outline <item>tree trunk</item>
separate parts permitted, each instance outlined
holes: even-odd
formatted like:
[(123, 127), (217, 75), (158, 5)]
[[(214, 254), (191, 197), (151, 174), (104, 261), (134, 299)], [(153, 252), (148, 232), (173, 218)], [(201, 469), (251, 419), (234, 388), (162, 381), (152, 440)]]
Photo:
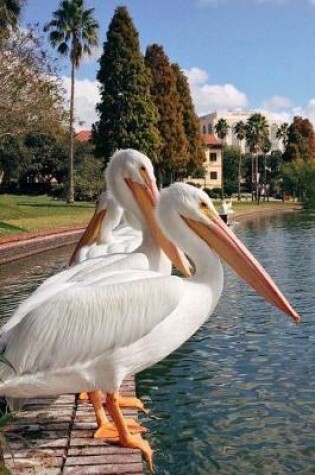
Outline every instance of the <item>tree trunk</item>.
[(74, 98), (75, 76), (75, 68), (74, 61), (72, 58), (71, 65), (71, 84), (70, 107), (70, 126), (69, 130), (70, 134), (69, 160), (69, 184), (68, 203), (74, 203), (74, 163), (73, 165), (74, 157)]
[(255, 194), (256, 202), (260, 201), (259, 200), (258, 191), (258, 151), (255, 156)]
[(222, 148), (221, 155), (221, 199), (225, 198), (224, 197), (224, 172), (223, 168), (224, 160), (224, 153)]
[(241, 157), (242, 153), (241, 148), (241, 141), (239, 141), (239, 161), (238, 178), (238, 200), (240, 203), (241, 199)]
[(252, 201), (254, 201), (254, 175), (255, 177), (254, 172), (254, 155), (252, 152)]

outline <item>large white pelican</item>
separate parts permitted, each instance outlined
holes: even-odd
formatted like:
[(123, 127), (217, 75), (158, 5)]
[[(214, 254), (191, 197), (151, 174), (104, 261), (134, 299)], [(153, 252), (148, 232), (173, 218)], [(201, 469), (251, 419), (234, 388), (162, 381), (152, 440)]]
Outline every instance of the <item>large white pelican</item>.
[(94, 214), (78, 243), (70, 259), (69, 266), (77, 264), (89, 259), (115, 253), (130, 253), (139, 247), (142, 241), (142, 234), (140, 230), (130, 227), (126, 222), (122, 221), (123, 215), (123, 210), (116, 202), (108, 191), (101, 193), (97, 201)]
[[(152, 164), (146, 156), (137, 151), (129, 149), (116, 152), (111, 160), (107, 180), (110, 187), (119, 196), (118, 200), (133, 222), (140, 222), (143, 238), (142, 243), (133, 254), (119, 253), (89, 260), (57, 274), (48, 279), (27, 299), (22, 303), (12, 317), (3, 327), (0, 332), (0, 352), (5, 347), (11, 330), (34, 309), (44, 306), (56, 295), (79, 285), (86, 288), (106, 278), (115, 282), (119, 280), (118, 272), (125, 269), (144, 270), (150, 269), (170, 274), (171, 270), (171, 261), (161, 249), (161, 246), (181, 271), (189, 276), (189, 264), (181, 253), (163, 235), (157, 225), (154, 210), (158, 196)], [(108, 195), (103, 195), (89, 224), (74, 252), (70, 262), (75, 261), (77, 255), (85, 247), (99, 237), (100, 229), (103, 233), (103, 241), (106, 237), (110, 243), (112, 239), (111, 231), (118, 223), (121, 217), (122, 210), (118, 204)], [(102, 405), (102, 394), (98, 391), (89, 394), (95, 410), (99, 428), (94, 437), (102, 437), (104, 432), (103, 427), (115, 433), (108, 423)], [(121, 398), (119, 403), (123, 407), (134, 407), (144, 411), (143, 403), (137, 398)], [(136, 430), (142, 429), (140, 425), (131, 420), (131, 427)], [(81, 398), (86, 398), (87, 394), (82, 394)]]
[(9, 397), (26, 397), (76, 392), (100, 388), (107, 393), (107, 407), (118, 430), (120, 443), (124, 446), (142, 449), (152, 469), (152, 452), (149, 444), (140, 437), (131, 434), (119, 408), (117, 393), (121, 383), (127, 375), (136, 373), (160, 361), (185, 342), (203, 323), (213, 311), (221, 294), (223, 283), (223, 273), (219, 258), (220, 256), (263, 297), (298, 322), (300, 318), (264, 269), (220, 218), (208, 196), (202, 191), (184, 184), (176, 184), (162, 192), (158, 207), (158, 215), (161, 225), (170, 238), (192, 258), (196, 268), (196, 274), (188, 280), (151, 271), (124, 271), (115, 281), (109, 276), (88, 287), (78, 284), (69, 290), (62, 291), (43, 306), (33, 310), (12, 330), (3, 354), (16, 370), (2, 364), (0, 370), (0, 394)]

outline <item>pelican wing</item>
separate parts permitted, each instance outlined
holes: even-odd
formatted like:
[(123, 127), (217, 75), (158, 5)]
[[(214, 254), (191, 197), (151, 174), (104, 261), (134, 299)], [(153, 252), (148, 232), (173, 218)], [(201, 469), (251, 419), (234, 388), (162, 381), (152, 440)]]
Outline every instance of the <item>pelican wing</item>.
[(150, 271), (142, 272), (131, 271), (122, 273), (117, 272), (109, 275), (92, 285), (77, 285), (58, 294), (50, 299), (43, 305), (32, 310), (10, 331), (4, 356), (12, 363), (18, 375), (68, 367), (80, 363), (87, 363), (109, 351), (130, 345), (142, 338), (166, 318), (178, 305), (183, 295), (183, 283), (178, 277), (161, 275)]
[(102, 279), (104, 275), (114, 270), (119, 271), (130, 269), (149, 270), (149, 264), (145, 255), (140, 253), (127, 255), (119, 254), (112, 255), (83, 262), (72, 268), (67, 269), (56, 274), (44, 281), (29, 298), (22, 302), (13, 315), (3, 326), (0, 331), (0, 352), (2, 352), (7, 340), (7, 333), (24, 318), (27, 313), (40, 305), (42, 305), (53, 296), (65, 291), (73, 287), (78, 283), (85, 285), (90, 285)]

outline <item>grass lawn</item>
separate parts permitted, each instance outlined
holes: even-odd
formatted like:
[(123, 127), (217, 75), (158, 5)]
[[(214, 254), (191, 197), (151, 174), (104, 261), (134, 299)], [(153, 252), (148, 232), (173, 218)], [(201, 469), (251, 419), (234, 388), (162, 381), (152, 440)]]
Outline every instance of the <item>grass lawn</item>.
[(47, 196), (41, 196), (9, 195), (5, 194), (0, 196), (0, 237), (6, 236), (10, 234), (15, 234), (67, 227), (86, 225), (90, 218), (94, 209), (94, 203), (76, 203), (71, 205), (61, 201), (58, 201)]
[(276, 210), (277, 209), (282, 210), (288, 208), (296, 207), (300, 207), (302, 203), (295, 203), (291, 201), (275, 201), (263, 202), (263, 201), (258, 204), (256, 202), (248, 201), (238, 202), (237, 200), (233, 200), (233, 209), (237, 215), (239, 215), (255, 211), (260, 211), (264, 209)]
[[(94, 204), (81, 202), (71, 205), (64, 202), (53, 199), (47, 196), (5, 195), (0, 195), (0, 238), (9, 235), (45, 230), (68, 227), (85, 226), (89, 220), (94, 209)], [(236, 199), (233, 202), (233, 209), (237, 215), (266, 208), (273, 209), (282, 209), (294, 205), (299, 205), (297, 203), (276, 201), (264, 202), (258, 205), (250, 201), (238, 203)], [(220, 201), (215, 201), (216, 208), (220, 205)]]

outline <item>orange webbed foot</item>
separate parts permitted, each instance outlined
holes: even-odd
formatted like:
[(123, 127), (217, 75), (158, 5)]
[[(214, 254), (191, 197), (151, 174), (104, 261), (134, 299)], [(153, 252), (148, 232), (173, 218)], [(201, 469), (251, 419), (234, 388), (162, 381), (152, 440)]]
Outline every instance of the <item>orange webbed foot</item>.
[(93, 436), (94, 438), (99, 439), (105, 439), (109, 441), (110, 442), (118, 442), (119, 440), (119, 435), (117, 430), (114, 424), (110, 423), (106, 423), (99, 426), (97, 430), (95, 432)]
[[(117, 430), (114, 424), (108, 422), (100, 425), (94, 434), (94, 438), (99, 438), (106, 439), (110, 442), (119, 442), (119, 435)], [(139, 424), (138, 422), (132, 419), (124, 418), (127, 427), (131, 434), (139, 434), (143, 432), (147, 432), (147, 429)]]
[(79, 394), (79, 400), (84, 401), (89, 400), (89, 397), (87, 392), (83, 392)]
[(119, 395), (118, 402), (119, 406), (122, 408), (132, 408), (137, 409), (145, 413), (149, 413), (148, 412), (145, 408), (143, 402), (139, 399), (135, 397), (126, 397)]
[(133, 436), (134, 435), (129, 435), (126, 437), (122, 437), (120, 440), (121, 445), (124, 447), (138, 449), (140, 450), (146, 459), (150, 469), (151, 473), (153, 473), (153, 451), (150, 446), (148, 442), (145, 440), (139, 435)]

